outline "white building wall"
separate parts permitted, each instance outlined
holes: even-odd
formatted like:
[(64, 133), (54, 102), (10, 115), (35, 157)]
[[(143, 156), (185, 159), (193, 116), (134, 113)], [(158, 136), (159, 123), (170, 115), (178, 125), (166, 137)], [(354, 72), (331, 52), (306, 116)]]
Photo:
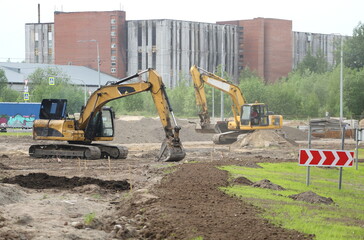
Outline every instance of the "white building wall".
[[(233, 79), (237, 79), (238, 75), (238, 63), (236, 60), (238, 57), (237, 45), (238, 47), (237, 27), (232, 25), (220, 25), (216, 24), (171, 20), (138, 20), (136, 21), (128, 21), (128, 75), (132, 75), (136, 71), (155, 66), (157, 72), (161, 75), (164, 82), (168, 87), (175, 87), (183, 80), (191, 80), (189, 70), (192, 65), (196, 65), (209, 71), (214, 72), (220, 64), (229, 75)], [(138, 45), (138, 31), (142, 39), (140, 47)], [(138, 69), (138, 62), (142, 62), (143, 69)], [(153, 50), (156, 54), (153, 60)], [(152, 44), (155, 37), (155, 46)]]
[(25, 25), (25, 63), (37, 63), (54, 64), (54, 23), (29, 23)]

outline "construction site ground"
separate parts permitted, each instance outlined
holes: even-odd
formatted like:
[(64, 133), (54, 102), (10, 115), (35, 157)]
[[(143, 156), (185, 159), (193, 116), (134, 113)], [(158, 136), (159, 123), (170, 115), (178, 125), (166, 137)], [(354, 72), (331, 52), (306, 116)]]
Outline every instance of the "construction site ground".
[[(274, 225), (260, 217), (261, 210), (237, 198), (225, 194), (218, 188), (231, 184), (227, 172), (220, 170), (215, 166), (235, 164), (254, 168), (258, 162), (297, 162), (299, 147), (307, 147), (307, 134), (297, 129), (299, 122), (286, 123), (282, 131), (285, 137), (272, 132), (261, 133), (230, 145), (213, 145), (212, 134), (201, 134), (194, 131), (195, 125), (186, 120), (181, 119), (177, 121), (182, 126), (181, 139), (187, 154), (183, 161), (174, 163), (157, 162), (156, 157), (165, 134), (158, 119), (137, 117), (130, 117), (117, 120), (115, 139), (112, 144), (127, 146), (130, 150), (127, 159), (115, 160), (102, 159), (97, 160), (47, 158), (30, 158), (27, 151), (30, 145), (38, 143), (29, 136), (0, 136), (0, 203), (0, 239), (73, 239), (199, 239), (285, 239), (312, 239), (313, 235), (306, 235)], [(313, 139), (313, 146), (319, 148), (340, 149), (340, 139)], [(354, 141), (348, 140), (349, 148), (353, 148)]]

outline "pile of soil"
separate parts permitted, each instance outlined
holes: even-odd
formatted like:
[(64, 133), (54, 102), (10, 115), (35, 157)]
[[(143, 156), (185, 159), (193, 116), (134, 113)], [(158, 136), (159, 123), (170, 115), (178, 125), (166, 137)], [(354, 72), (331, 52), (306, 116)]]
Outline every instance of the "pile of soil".
[(290, 139), (296, 141), (307, 141), (308, 139), (308, 132), (305, 132), (297, 128), (292, 127), (288, 126), (283, 126), (281, 131), (286, 139)]
[(234, 148), (251, 147), (258, 148), (262, 148), (275, 146), (280, 147), (290, 147), (298, 144), (293, 141), (293, 140), (286, 138), (281, 134), (278, 132), (274, 130), (258, 130), (251, 133), (245, 134), (241, 137), (239, 135), (239, 139), (234, 143), (233, 143), (231, 147)]
[(263, 179), (263, 180), (253, 183), (252, 186), (255, 187), (270, 189), (275, 190), (285, 190), (284, 188), (279, 185), (273, 183), (269, 180), (267, 179)]
[(304, 192), (299, 194), (291, 195), (289, 197), (294, 200), (300, 201), (304, 201), (309, 203), (318, 204), (325, 204), (330, 205), (328, 204), (332, 204), (335, 202), (330, 198), (328, 198), (318, 195), (315, 193), (311, 191), (307, 191), (309, 192)]
[(17, 184), (21, 186), (26, 188), (37, 189), (47, 189), (51, 188), (62, 189), (70, 189), (81, 186), (86, 185), (92, 184), (97, 185), (103, 188), (112, 190), (121, 191), (130, 189), (130, 184), (126, 180), (120, 181), (108, 181), (87, 177), (75, 177), (69, 178), (65, 177), (51, 176), (45, 173), (30, 173), (27, 175), (20, 175), (10, 178), (5, 178), (0, 182), (12, 184)]
[(234, 185), (235, 184), (247, 185), (251, 185), (254, 183), (248, 179), (244, 177), (239, 177), (233, 180)]
[[(141, 118), (138, 120), (125, 120), (119, 119), (115, 121), (115, 126), (116, 134), (115, 132), (114, 142), (121, 143), (159, 143), (163, 141), (165, 137), (165, 133), (162, 125), (159, 118)], [(181, 128), (180, 133), (180, 137), (182, 142), (187, 141), (212, 141), (213, 134), (202, 134), (195, 131), (196, 124), (191, 124), (188, 120), (178, 119), (177, 123)]]

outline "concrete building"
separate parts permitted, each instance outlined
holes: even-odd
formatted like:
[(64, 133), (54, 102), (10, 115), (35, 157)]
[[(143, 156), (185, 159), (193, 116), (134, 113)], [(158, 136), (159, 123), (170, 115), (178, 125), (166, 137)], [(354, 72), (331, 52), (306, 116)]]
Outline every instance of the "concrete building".
[(150, 67), (155, 68), (162, 77), (166, 85), (173, 88), (182, 79), (189, 80), (190, 76), (189, 70), (192, 65), (197, 65), (209, 71), (213, 72), (220, 66), (235, 80), (238, 76), (238, 42), (237, 27), (230, 25), (218, 25), (216, 24), (163, 19), (164, 20), (139, 20), (127, 22), (128, 36), (128, 55), (128, 74), (132, 74), (136, 72)]
[(54, 12), (54, 23), (36, 23), (26, 24), (26, 63), (53, 63), (63, 65), (72, 65), (85, 66), (113, 76), (119, 78), (134, 74), (138, 71), (151, 67), (156, 69), (161, 75), (167, 86), (174, 87), (183, 79), (190, 79), (189, 69), (193, 63), (213, 73), (220, 66), (234, 80), (238, 79), (239, 74), (242, 69), (247, 67), (254, 71), (268, 83), (276, 81), (280, 78), (288, 75), (306, 55), (309, 50), (314, 55), (322, 51), (329, 64), (333, 65), (335, 61), (334, 56), (337, 47), (335, 43), (340, 36), (308, 33), (292, 32), (292, 21), (288, 20), (257, 18), (249, 20), (240, 20), (211, 23), (206, 23), (163, 19), (159, 20), (140, 20), (126, 21), (126, 13), (122, 11), (108, 11), (104, 12)]
[(73, 65), (86, 66), (95, 69), (100, 69), (100, 71), (118, 78), (123, 78), (126, 74), (126, 66), (127, 62), (126, 57), (126, 24), (124, 11), (103, 11), (101, 12), (55, 12), (54, 17), (55, 35), (55, 64), (64, 65)]
[(26, 23), (25, 26), (25, 63), (32, 63), (53, 64), (54, 62), (54, 23)]
[(340, 51), (341, 45), (341, 38), (345, 38), (342, 40), (345, 41), (349, 36), (344, 36), (332, 34), (324, 34), (304, 32), (293, 32), (293, 64), (292, 68), (295, 69), (298, 65), (304, 59), (306, 55), (310, 52), (312, 56), (317, 56), (321, 54), (326, 60), (330, 68), (331, 67), (337, 64), (335, 57), (335, 52)]
[(250, 20), (242, 20), (218, 22), (220, 24), (232, 24), (243, 28), (243, 48), (240, 54), (240, 59), (243, 59), (243, 68), (247, 67), (255, 72), (267, 82), (273, 82), (284, 76), (287, 76), (292, 69), (292, 21), (289, 20), (258, 18)]

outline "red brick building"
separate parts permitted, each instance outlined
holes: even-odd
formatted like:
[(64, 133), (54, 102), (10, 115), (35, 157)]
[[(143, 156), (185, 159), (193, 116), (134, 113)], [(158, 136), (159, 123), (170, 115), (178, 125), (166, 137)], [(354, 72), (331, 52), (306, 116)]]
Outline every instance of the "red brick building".
[(249, 68), (254, 71), (267, 82), (274, 82), (283, 76), (287, 76), (292, 70), (292, 21), (288, 20), (259, 18), (255, 18), (251, 20), (241, 20), (221, 22), (216, 22), (219, 24), (233, 24), (242, 27), (243, 35), (243, 40), (238, 49), (243, 49), (243, 51), (239, 53), (239, 58), (243, 58), (243, 66)]
[(54, 17), (54, 36), (55, 64), (64, 65), (70, 64), (89, 67), (94, 69), (98, 69), (97, 62), (99, 56), (100, 71), (114, 76), (120, 78), (125, 77), (127, 64), (126, 59), (126, 13), (123, 11), (103, 11), (101, 12), (55, 12)]

